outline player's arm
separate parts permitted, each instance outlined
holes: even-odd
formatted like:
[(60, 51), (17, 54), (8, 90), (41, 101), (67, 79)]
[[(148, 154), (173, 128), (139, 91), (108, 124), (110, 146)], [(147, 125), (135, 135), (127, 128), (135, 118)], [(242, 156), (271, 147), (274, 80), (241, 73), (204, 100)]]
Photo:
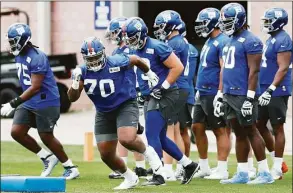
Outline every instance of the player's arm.
[(170, 86), (171, 85), (175, 83), (178, 78), (182, 73), (184, 69), (184, 67), (183, 65), (177, 56), (172, 52), (169, 56), (163, 63), (168, 69), (169, 67), (169, 73), (165, 81), (164, 81), (162, 86), (165, 88), (169, 88)]
[(74, 102), (78, 100), (83, 89), (84, 85), (83, 79), (82, 81), (81, 78), (81, 74), (82, 76), (81, 68), (77, 67), (77, 68), (73, 70), (72, 75), (72, 84), (70, 88), (67, 93), (68, 97), (71, 102)]
[(222, 58), (219, 58), (219, 63), (221, 70), (220, 68), (219, 79), (219, 83), (218, 90), (221, 91), (223, 90), (223, 72), (224, 64), (223, 66), (224, 63)]
[(255, 91), (257, 87), (258, 77), (258, 76), (260, 69), (261, 60), (262, 54), (258, 53), (260, 54), (248, 54), (247, 57), (249, 71), (248, 82), (248, 90), (247, 97), (252, 98), (254, 98), (255, 94)]
[(291, 61), (291, 52), (289, 51), (285, 51), (287, 52), (281, 52), (277, 54), (277, 63), (279, 67), (278, 70), (275, 75), (273, 82), (271, 86), (272, 86), (276, 87), (272, 90), (276, 90), (274, 89), (279, 86), (282, 81), (287, 73), (288, 72)]

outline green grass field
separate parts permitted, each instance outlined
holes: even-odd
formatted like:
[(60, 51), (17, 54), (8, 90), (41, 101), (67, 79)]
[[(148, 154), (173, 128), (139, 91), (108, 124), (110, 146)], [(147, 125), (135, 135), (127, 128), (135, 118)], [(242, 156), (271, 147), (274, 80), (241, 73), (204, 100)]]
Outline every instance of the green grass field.
[[(283, 180), (277, 180), (274, 184), (253, 186), (249, 185), (222, 185), (217, 181), (213, 181), (201, 179), (194, 179), (189, 185), (182, 185), (178, 182), (168, 182), (166, 186), (154, 187), (142, 187), (140, 186), (132, 190), (124, 191), (119, 192), (141, 192), (158, 193), (162, 192), (167, 193), (189, 193), (193, 192), (202, 193), (249, 193), (292, 193), (292, 160), (291, 156), (285, 156), (285, 159), (289, 168), (289, 172), (285, 174)], [(95, 162), (83, 162), (83, 146), (65, 146), (66, 151), (74, 162), (74, 163), (78, 165), (81, 175), (79, 179), (73, 180), (67, 182), (67, 192), (74, 193), (96, 193), (113, 192), (112, 188), (118, 185), (123, 180), (109, 180), (108, 175), (111, 171), (102, 163), (97, 150), (95, 152)], [(13, 142), (1, 142), (1, 174), (39, 175), (43, 166), (37, 156), (29, 152), (19, 145)], [(236, 171), (236, 162), (234, 154), (229, 157), (229, 167), (230, 177)], [(64, 172), (60, 163), (53, 172), (52, 176), (59, 176)], [(216, 155), (212, 152), (209, 156), (210, 164), (212, 167), (216, 166)], [(130, 168), (133, 168), (134, 164), (133, 159), (131, 154), (130, 159)], [(198, 159), (197, 153), (193, 152), (192, 157), (193, 161)], [(142, 178), (141, 182), (145, 180)]]

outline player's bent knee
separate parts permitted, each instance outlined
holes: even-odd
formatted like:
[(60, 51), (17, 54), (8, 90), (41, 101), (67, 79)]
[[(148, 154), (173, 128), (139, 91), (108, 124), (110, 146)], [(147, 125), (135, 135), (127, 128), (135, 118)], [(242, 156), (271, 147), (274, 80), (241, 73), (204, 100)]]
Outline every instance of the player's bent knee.
[(126, 146), (133, 143), (136, 140), (137, 136), (137, 129), (134, 127), (121, 127), (119, 128), (118, 129), (118, 139), (121, 144), (121, 145)]
[(11, 130), (11, 134), (10, 132), (12, 138), (17, 141), (17, 140), (21, 138), (25, 135), (26, 135), (28, 130), (24, 129), (19, 125), (13, 125)]
[(100, 152), (100, 156), (101, 158), (104, 162), (110, 159), (111, 159), (116, 156), (116, 152), (117, 140), (113, 141), (108, 141), (100, 142), (97, 144), (99, 152)]

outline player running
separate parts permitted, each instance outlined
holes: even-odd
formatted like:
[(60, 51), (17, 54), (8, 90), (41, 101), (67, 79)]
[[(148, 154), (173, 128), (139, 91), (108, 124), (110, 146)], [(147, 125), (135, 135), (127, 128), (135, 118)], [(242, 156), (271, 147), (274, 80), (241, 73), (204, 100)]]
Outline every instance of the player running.
[[(215, 106), (215, 115), (218, 117), (224, 114), (223, 111), (223, 101), (224, 99), (225, 116), (229, 125), (231, 125), (234, 130), (236, 137), (236, 155), (238, 163), (237, 172), (231, 179), (221, 180), (221, 184), (267, 184), (275, 182), (269, 171), (268, 165), (265, 152), (265, 144), (261, 136), (257, 130), (255, 124), (257, 117), (257, 101), (255, 95), (259, 93), (258, 74), (260, 66), (262, 50), (263, 46), (261, 41), (247, 29), (246, 18), (246, 12), (242, 5), (235, 3), (230, 3), (221, 8), (221, 22), (220, 26), (226, 35), (231, 36), (229, 41), (223, 49), (223, 58), (224, 64), (222, 82), (222, 89), (224, 96), (224, 98), (219, 94)], [(248, 167), (248, 155), (250, 148), (250, 142), (254, 151), (258, 164), (258, 172), (257, 177), (253, 180), (249, 182)]]
[[(230, 140), (226, 128), (225, 122), (223, 118), (214, 116), (214, 111), (213, 102), (218, 92), (221, 67), (223, 66), (222, 51), (226, 43), (229, 39), (225, 34), (221, 33), (219, 26), (220, 20), (220, 11), (214, 8), (206, 8), (199, 13), (195, 22), (195, 32), (200, 37), (207, 38), (206, 42), (202, 49), (201, 54), (196, 84), (196, 102), (194, 111), (192, 128), (196, 138), (196, 143), (199, 154), (200, 171), (196, 173), (194, 177), (199, 177), (207, 179), (228, 179), (229, 174), (228, 169), (227, 159), (230, 149)], [(217, 150), (218, 166), (212, 173), (208, 161), (208, 139), (205, 130), (208, 124), (211, 127), (217, 139)]]
[[(60, 160), (65, 170), (63, 176), (68, 180), (76, 178), (79, 176), (79, 172), (77, 168), (68, 157), (59, 141), (55, 137), (53, 133), (54, 128), (60, 116), (60, 98), (58, 88), (46, 54), (39, 49), (30, 42), (32, 34), (29, 26), (25, 24), (15, 23), (9, 27), (7, 36), (9, 43), (11, 53), (15, 56), (15, 60), (18, 71), (19, 82), (24, 92), (18, 97), (3, 105), (1, 109), (1, 116), (7, 116), (15, 109), (15, 111), (11, 133), (12, 138), (30, 151), (36, 154), (43, 161), (44, 169), (40, 176), (44, 177), (48, 176)], [(28, 133), (31, 127), (36, 128), (42, 141), (49, 149), (52, 153), (40, 147), (36, 141)]]
[[(131, 51), (125, 44), (122, 37), (122, 25), (126, 22), (127, 18), (125, 17), (119, 17), (111, 20), (109, 24), (108, 28), (106, 32), (106, 39), (109, 40), (114, 44), (118, 46), (112, 53), (112, 55), (119, 54), (127, 54), (127, 55), (131, 54)], [(147, 176), (147, 172), (145, 168), (145, 162), (144, 157), (143, 155), (136, 152), (134, 152), (134, 157), (136, 161), (136, 166), (134, 170), (138, 177), (145, 177)], [(118, 143), (117, 147), (119, 156), (120, 156), (127, 166), (128, 151), (125, 147)], [(113, 172), (109, 174), (109, 178), (112, 179), (117, 179), (122, 178), (121, 174), (117, 173), (113, 171)], [(136, 76), (134, 72), (134, 69), (132, 69), (129, 76), (133, 76), (133, 80), (132, 80), (135, 85), (136, 82)], [(140, 124), (141, 123), (138, 124), (139, 130), (143, 129), (143, 128)], [(141, 138), (146, 140), (145, 134), (144, 136), (140, 135)], [(141, 70), (139, 70), (143, 75), (147, 77)]]
[(76, 68), (73, 72), (73, 82), (71, 87), (68, 92), (69, 99), (73, 102), (77, 101), (84, 88), (88, 96), (92, 101), (96, 107), (95, 126), (95, 134), (97, 145), (101, 158), (106, 165), (115, 172), (119, 172), (126, 179), (119, 185), (113, 189), (120, 190), (132, 188), (138, 184), (139, 180), (137, 175), (127, 167), (121, 158), (117, 156), (116, 149), (118, 142), (129, 150), (138, 152), (143, 154), (154, 171), (160, 171), (162, 164), (158, 156), (152, 147), (147, 147), (137, 135), (138, 118), (139, 114), (136, 99), (136, 94), (135, 85), (129, 73), (134, 70), (131, 67), (136, 66), (146, 73), (154, 87), (159, 81), (155, 73), (151, 71), (142, 59), (133, 55), (129, 56), (122, 54), (117, 54), (113, 56), (105, 56), (105, 48), (101, 41), (95, 37), (91, 37), (84, 40), (81, 48), (81, 52), (85, 61), (85, 65)]
[[(285, 144), (284, 124), (286, 120), (286, 115), (289, 96), (291, 96), (292, 88), (292, 79), (291, 75), (292, 69), (291, 59), (292, 51), (292, 40), (288, 34), (283, 28), (288, 22), (288, 14), (283, 8), (271, 8), (266, 11), (262, 19), (262, 31), (268, 33), (270, 36), (266, 42), (263, 52), (260, 73), (260, 86), (262, 95), (259, 98), (259, 108), (257, 126), (265, 142), (268, 149), (274, 160), (274, 163), (271, 172), (272, 175), (275, 180), (282, 178), (282, 162), (284, 166), (283, 155)], [(268, 121), (270, 120), (275, 136), (274, 138), (266, 126)]]
[[(176, 102), (174, 115), (172, 120), (168, 122), (167, 136), (175, 142), (183, 153), (185, 152), (184, 147), (184, 143), (181, 136), (180, 132), (179, 121), (179, 115), (184, 108), (185, 105), (187, 105), (187, 100), (189, 92), (189, 86), (187, 78), (189, 69), (186, 67), (188, 60), (188, 54), (189, 46), (187, 41), (181, 35), (178, 30), (181, 28), (182, 22), (180, 14), (175, 11), (171, 10), (167, 10), (158, 14), (155, 19), (154, 26), (154, 34), (156, 38), (161, 41), (165, 42), (172, 48), (174, 53), (180, 60), (184, 67), (184, 69), (176, 81), (176, 83), (179, 89), (179, 97)], [(172, 167), (173, 158), (168, 154), (164, 154), (164, 166), (166, 170), (166, 176), (168, 181), (175, 181), (176, 179)]]
[[(134, 50), (136, 50), (135, 54), (142, 58), (149, 63), (152, 70), (160, 77), (158, 85), (153, 88), (152, 89), (151, 97), (148, 103), (146, 119), (146, 134), (149, 145), (155, 149), (160, 158), (162, 158), (162, 149), (182, 164), (184, 168), (184, 176), (181, 182), (182, 184), (186, 184), (190, 182), (195, 172), (198, 170), (199, 166), (184, 155), (182, 153), (178, 147), (166, 135), (167, 122), (172, 116), (172, 112), (174, 112), (174, 105), (179, 96), (178, 88), (175, 82), (182, 72), (183, 70), (183, 65), (172, 51), (172, 48), (162, 42), (151, 38), (147, 36), (147, 27), (142, 19), (137, 17), (128, 19), (124, 30), (127, 45)], [(154, 169), (154, 174), (152, 179), (143, 185), (160, 185), (165, 183), (164, 179), (161, 175), (157, 175)]]

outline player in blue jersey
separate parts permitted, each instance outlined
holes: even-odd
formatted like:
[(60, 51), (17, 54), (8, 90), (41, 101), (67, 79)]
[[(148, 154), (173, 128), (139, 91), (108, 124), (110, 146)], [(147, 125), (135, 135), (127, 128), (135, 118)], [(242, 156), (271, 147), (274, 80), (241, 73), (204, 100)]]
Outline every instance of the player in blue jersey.
[[(125, 22), (126, 22), (127, 18), (125, 17), (119, 17), (111, 20), (109, 24), (108, 28), (106, 32), (106, 39), (110, 41), (114, 44), (118, 46), (117, 47), (112, 53), (112, 55), (119, 54), (127, 54), (127, 55), (131, 54), (131, 51), (125, 44), (122, 37), (122, 27)], [(145, 162), (144, 157), (143, 155), (136, 152), (134, 152), (134, 157), (136, 162), (136, 166), (134, 170), (138, 177), (146, 177), (147, 175), (147, 171), (145, 168)], [(121, 158), (125, 163), (127, 166), (128, 150), (118, 142), (117, 149), (118, 149), (118, 153)], [(120, 173), (113, 171), (113, 172), (109, 174), (109, 178), (112, 179), (116, 179), (123, 178)], [(133, 83), (136, 83), (136, 75), (133, 68), (132, 70), (131, 68), (129, 75), (133, 77)], [(139, 123), (138, 128), (139, 132), (144, 130), (143, 126)], [(139, 136), (143, 139), (146, 140), (146, 138), (144, 132)], [(143, 75), (147, 77), (140, 69), (136, 69), (136, 71), (140, 71)]]
[(95, 135), (98, 149), (104, 163), (115, 172), (119, 172), (125, 179), (119, 186), (114, 188), (116, 190), (128, 189), (136, 186), (139, 183), (138, 176), (127, 167), (121, 158), (117, 156), (116, 149), (118, 141), (129, 150), (138, 152), (144, 155), (147, 160), (154, 171), (160, 171), (162, 167), (162, 163), (153, 148), (144, 144), (137, 134), (138, 118), (139, 114), (136, 99), (135, 83), (133, 83), (133, 77), (129, 76), (129, 72), (133, 66), (137, 66), (148, 76), (152, 86), (155, 86), (159, 80), (155, 73), (151, 71), (145, 62), (140, 58), (134, 55), (128, 56), (124, 54), (117, 54), (113, 56), (106, 56), (104, 46), (100, 40), (95, 37), (90, 37), (84, 40), (81, 48), (81, 52), (86, 64), (76, 68), (73, 72), (73, 82), (71, 87), (68, 92), (69, 99), (73, 102), (78, 100), (83, 89), (94, 104), (96, 108), (95, 125)]
[[(286, 115), (289, 96), (291, 96), (292, 88), (292, 79), (291, 75), (292, 69), (291, 59), (292, 53), (292, 40), (288, 34), (283, 28), (288, 22), (288, 13), (282, 8), (271, 8), (266, 11), (262, 19), (262, 31), (267, 33), (271, 36), (267, 40), (263, 51), (259, 81), (260, 81), (261, 95), (259, 98), (259, 110), (257, 126), (266, 143), (268, 149), (274, 160), (274, 163), (271, 172), (272, 175), (275, 180), (282, 179), (282, 171), (283, 155), (285, 144), (284, 124), (286, 120)], [(268, 121), (269, 120), (273, 128), (274, 134), (274, 138), (266, 126)]]
[[(146, 25), (142, 19), (137, 17), (132, 18), (128, 19), (124, 29), (126, 44), (135, 51), (135, 54), (149, 62), (152, 71), (158, 75), (159, 79), (159, 84), (151, 89), (151, 97), (148, 103), (146, 119), (146, 134), (149, 145), (155, 149), (160, 158), (162, 158), (162, 150), (163, 150), (176, 159), (184, 168), (184, 176), (181, 183), (186, 184), (190, 182), (194, 174), (199, 168), (198, 164), (193, 162), (183, 154), (173, 141), (170, 140), (166, 135), (167, 121), (172, 118), (172, 114), (175, 110), (174, 106), (179, 94), (177, 86), (175, 82), (182, 72), (184, 67), (178, 58), (172, 51), (172, 48), (162, 42), (151, 38), (146, 35), (148, 30)], [(158, 171), (154, 171), (153, 179), (143, 185), (160, 185), (165, 183), (163, 177), (155, 173)]]
[[(222, 80), (222, 90), (224, 97), (219, 94), (215, 106), (214, 114), (218, 117), (224, 114), (228, 124), (232, 126), (236, 136), (236, 155), (238, 163), (237, 172), (231, 179), (221, 180), (221, 184), (266, 184), (275, 182), (269, 171), (268, 165), (265, 152), (265, 144), (261, 136), (255, 127), (257, 116), (257, 101), (255, 95), (259, 94), (258, 74), (260, 66), (262, 50), (263, 46), (261, 41), (247, 29), (246, 18), (246, 12), (242, 5), (235, 3), (230, 3), (221, 8), (221, 22), (220, 26), (222, 31), (231, 37), (223, 49), (223, 57), (224, 65), (221, 82)], [(258, 172), (257, 177), (253, 180), (249, 182), (248, 167), (248, 155), (250, 148), (250, 143), (254, 151), (258, 164)], [(222, 108), (225, 108), (224, 113)]]
[[(199, 153), (199, 160), (200, 168), (199, 172), (195, 174), (195, 177), (199, 177), (207, 179), (228, 179), (229, 174), (228, 169), (227, 159), (230, 149), (230, 142), (224, 119), (221, 117), (216, 117), (214, 114), (213, 102), (218, 91), (221, 67), (223, 66), (222, 51), (226, 43), (230, 39), (225, 34), (221, 33), (219, 26), (220, 22), (220, 11), (214, 8), (206, 8), (199, 13), (195, 22), (195, 32), (200, 37), (207, 38), (201, 52), (199, 67), (197, 76), (196, 87), (197, 92), (196, 95), (196, 101), (194, 109), (192, 128), (196, 138), (196, 143)], [(217, 152), (218, 166), (212, 173), (208, 161), (208, 139), (205, 131), (208, 124), (211, 127), (217, 139)]]
[[(184, 69), (176, 81), (177, 85), (179, 89), (179, 98), (176, 103), (174, 115), (172, 120), (168, 122), (167, 135), (172, 140), (176, 143), (183, 153), (185, 152), (184, 147), (184, 143), (181, 136), (180, 132), (179, 119), (179, 113), (185, 108), (182, 108), (186, 105), (189, 92), (189, 86), (187, 78), (188, 76), (188, 69), (186, 67), (188, 60), (188, 53), (189, 47), (188, 42), (186, 42), (179, 32), (180, 27), (181, 29), (182, 22), (180, 14), (175, 11), (171, 10), (167, 10), (158, 14), (155, 19), (153, 27), (154, 27), (154, 34), (157, 39), (161, 41), (165, 42), (172, 48), (174, 53), (180, 60), (184, 67)], [(172, 167), (173, 158), (169, 155), (165, 153), (164, 156), (164, 166), (166, 169), (166, 174), (170, 181), (175, 181), (176, 179)]]
[[(195, 89), (196, 71), (198, 67), (198, 60), (199, 54), (197, 50), (192, 44), (188, 43), (189, 47), (188, 54), (188, 60), (185, 69), (185, 73), (188, 73), (187, 80), (188, 80), (189, 88), (189, 92), (187, 102), (180, 112), (179, 114), (180, 132), (181, 136), (183, 140), (184, 144), (185, 155), (188, 157), (190, 156), (190, 138), (188, 132), (191, 126), (192, 122), (192, 111), (194, 107), (195, 101)], [(175, 175), (176, 178), (179, 179), (182, 177), (183, 173), (183, 169), (181, 164), (177, 164)], [(184, 37), (186, 36), (186, 26), (184, 21), (181, 21), (181, 26), (179, 30), (179, 33)], [(183, 38), (186, 40), (184, 41), (188, 42), (186, 38)]]
[[(39, 49), (30, 42), (32, 34), (28, 25), (19, 23), (15, 23), (9, 27), (7, 36), (10, 47), (10, 52), (15, 56), (15, 60), (18, 71), (19, 82), (22, 88), (23, 92), (20, 96), (3, 105), (1, 109), (1, 115), (5, 116), (11, 113), (12, 110), (16, 109), (15, 111), (11, 133), (12, 138), (29, 150), (37, 155), (43, 161), (44, 169), (40, 176), (44, 177), (49, 176), (55, 166), (60, 160), (65, 170), (63, 176), (68, 180), (75, 178), (79, 176), (79, 172), (77, 168), (68, 157), (59, 141), (55, 137), (53, 133), (54, 127), (60, 116), (60, 98), (58, 88), (46, 54)], [(36, 128), (43, 143), (50, 149), (52, 153), (42, 148), (38, 144), (28, 133), (31, 127)]]

